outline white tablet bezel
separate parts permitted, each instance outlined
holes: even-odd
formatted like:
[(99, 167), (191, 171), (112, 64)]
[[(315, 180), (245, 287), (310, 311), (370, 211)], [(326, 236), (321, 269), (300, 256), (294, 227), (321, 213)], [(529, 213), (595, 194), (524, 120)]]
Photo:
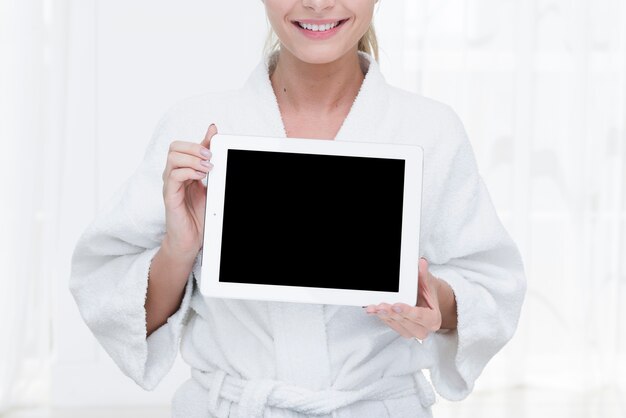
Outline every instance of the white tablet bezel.
[[(414, 306), (417, 302), (420, 223), (423, 167), (423, 148), (417, 145), (376, 143), (297, 138), (284, 138), (215, 134), (210, 143), (212, 168), (207, 179), (207, 198), (205, 214), (200, 290), (204, 296), (211, 297), (342, 305), (362, 306), (384, 302), (392, 303), (401, 302)], [(227, 150), (237, 149), (267, 151), (405, 159), (405, 169), (400, 269), (399, 292), (374, 291), (242, 283), (218, 282), (221, 250)]]

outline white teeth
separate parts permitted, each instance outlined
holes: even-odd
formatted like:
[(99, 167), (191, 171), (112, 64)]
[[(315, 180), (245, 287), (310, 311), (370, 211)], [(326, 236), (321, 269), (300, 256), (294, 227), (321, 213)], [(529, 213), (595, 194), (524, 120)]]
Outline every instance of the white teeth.
[(304, 24), (300, 22), (297, 22), (299, 26), (305, 29), (313, 31), (321, 31), (321, 32), (329, 30), (333, 28), (338, 25), (339, 22), (337, 22), (321, 25), (308, 24)]

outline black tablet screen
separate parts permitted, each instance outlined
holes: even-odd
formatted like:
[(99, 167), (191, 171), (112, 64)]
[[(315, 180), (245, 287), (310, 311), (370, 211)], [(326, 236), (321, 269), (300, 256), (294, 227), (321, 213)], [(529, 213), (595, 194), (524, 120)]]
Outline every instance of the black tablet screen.
[(400, 255), (405, 161), (400, 159), (342, 156), (230, 149), (227, 155), (226, 181), (219, 281), (228, 282), (397, 292), (399, 285)]

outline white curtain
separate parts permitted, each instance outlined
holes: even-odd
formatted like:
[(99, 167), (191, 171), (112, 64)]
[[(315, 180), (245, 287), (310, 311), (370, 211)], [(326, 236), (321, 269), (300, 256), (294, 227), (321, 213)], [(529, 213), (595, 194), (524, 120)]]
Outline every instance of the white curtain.
[(0, 331), (0, 413), (16, 406), (43, 404), (48, 396), (48, 375), (51, 356), (52, 294), (51, 289), (56, 262), (54, 255), (56, 212), (61, 162), (57, 160), (63, 125), (63, 89), (64, 29), (63, 22), (65, 10), (63, 1), (39, 0), (0, 0), (0, 176), (2, 183), (0, 210), (0, 315), (2, 327)]
[(393, 6), (384, 2), (380, 7), (381, 22), (377, 22), (383, 56), (394, 62), (383, 68), (401, 86), (452, 105), (462, 117), (477, 156), (480, 169), (503, 222), (520, 247), (528, 277), (529, 291), (516, 337), (489, 365), (478, 383), (477, 389), (528, 387), (586, 392), (626, 386), (626, 143), (626, 3), (622, 0), (418, 0), (404, 0), (394, 15), (396, 29), (381, 9)]

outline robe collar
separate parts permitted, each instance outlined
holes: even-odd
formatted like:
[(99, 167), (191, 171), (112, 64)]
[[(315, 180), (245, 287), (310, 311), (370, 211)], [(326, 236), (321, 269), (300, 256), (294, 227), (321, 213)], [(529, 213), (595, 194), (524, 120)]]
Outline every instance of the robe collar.
[[(372, 56), (362, 51), (358, 51), (361, 68), (366, 71), (364, 79), (350, 110), (334, 139), (340, 141), (371, 142), (386, 142), (375, 133), (383, 131), (379, 125), (388, 106), (389, 86), (380, 70), (379, 65)], [(255, 98), (261, 101), (255, 110), (263, 113), (263, 120), (268, 123), (268, 135), (276, 137), (287, 137), (276, 97), (272, 87), (269, 75), (270, 65), (277, 57), (278, 51), (274, 51), (269, 55), (264, 56), (257, 65), (246, 81), (243, 88), (252, 93)]]

